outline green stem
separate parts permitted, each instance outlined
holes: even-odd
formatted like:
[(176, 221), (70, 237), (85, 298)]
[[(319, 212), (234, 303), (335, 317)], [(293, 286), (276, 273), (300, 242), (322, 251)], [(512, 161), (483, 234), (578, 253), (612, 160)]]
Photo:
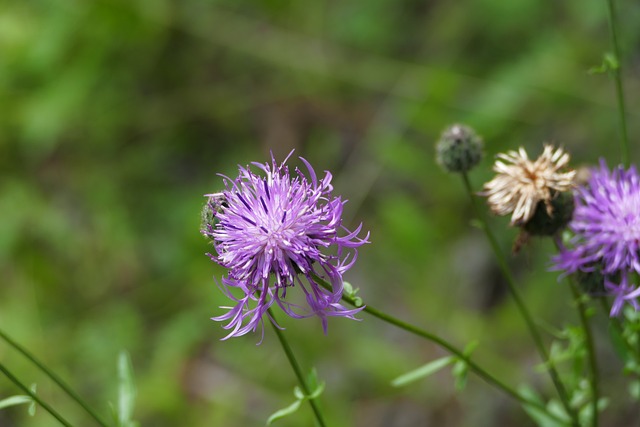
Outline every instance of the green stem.
[(45, 365), (36, 359), (31, 353), (8, 336), (4, 331), (0, 330), (0, 337), (12, 347), (28, 359), (54, 381), (65, 393), (79, 404), (97, 423), (103, 427), (108, 427), (108, 424), (103, 421), (80, 397), (77, 393), (76, 393), (59, 377), (52, 371), (48, 369)]
[(598, 427), (598, 403), (599, 399), (598, 372), (597, 361), (593, 336), (590, 324), (587, 317), (586, 311), (586, 307), (584, 303), (583, 298), (575, 284), (572, 280), (568, 280), (574, 299), (577, 304), (580, 320), (585, 334), (590, 370), (590, 381), (593, 412), (592, 425), (594, 427)]
[[(440, 337), (383, 312), (369, 305), (365, 305), (363, 311), (381, 320), (434, 343), (447, 351), (466, 363), (473, 372), (489, 384), (494, 386), (519, 402), (524, 405), (528, 405), (542, 411), (557, 421), (563, 422), (565, 421), (553, 413), (550, 413), (545, 406), (524, 397), (510, 387), (499, 380), (480, 366), (471, 360), (464, 352)], [(332, 291), (331, 285), (321, 278), (316, 275), (311, 273), (315, 281), (326, 289)], [(343, 294), (342, 300), (355, 307), (362, 306), (353, 297)]]
[(619, 117), (619, 122), (621, 133), (621, 156), (622, 162), (627, 168), (629, 165), (629, 146), (626, 119), (626, 111), (623, 86), (621, 74), (621, 59), (619, 44), (617, 34), (617, 20), (614, 0), (607, 0), (608, 10), (608, 19), (610, 30), (611, 41), (614, 53), (615, 63), (612, 70), (615, 84)]
[[(464, 352), (445, 340), (434, 334), (428, 332), (415, 326), (383, 312), (367, 304), (363, 309), (363, 311), (381, 320), (434, 343), (466, 363), (469, 368), (484, 381), (502, 391), (522, 404), (530, 406), (542, 411), (548, 416), (558, 421), (565, 422), (555, 414), (549, 412), (545, 406), (524, 397), (507, 385), (499, 380), (473, 361)], [(343, 294), (342, 299), (351, 305), (357, 307), (358, 305), (354, 298)], [(320, 279), (317, 281), (326, 288), (330, 289), (329, 285)]]
[(523, 317), (540, 356), (543, 361), (548, 368), (549, 375), (557, 391), (563, 405), (567, 412), (572, 418), (574, 425), (579, 425), (577, 415), (573, 408), (571, 407), (567, 393), (556, 369), (553, 363), (550, 359), (539, 332), (516, 286), (515, 281), (511, 273), (504, 255), (495, 236), (492, 232), (482, 211), (478, 206), (473, 193), (467, 173), (463, 171), (462, 176), (465, 188), (470, 198), (472, 207), (489, 241), (500, 268), (506, 280), (510, 292), (522, 317)]
[(4, 365), (0, 363), (0, 370), (17, 386), (24, 392), (31, 397), (34, 401), (48, 412), (55, 418), (63, 425), (67, 427), (72, 427), (70, 423), (63, 418), (63, 417), (47, 404), (43, 401), (25, 385), (12, 374)]
[[(300, 386), (305, 396), (311, 396), (311, 392), (308, 386), (301, 369), (295, 357), (291, 348), (282, 331), (272, 322), (271, 323), (290, 364), (298, 380)], [(326, 427), (321, 411), (314, 398), (310, 397), (308, 401), (311, 406), (319, 426)], [(271, 309), (268, 309), (269, 316), (273, 319), (274, 317)]]

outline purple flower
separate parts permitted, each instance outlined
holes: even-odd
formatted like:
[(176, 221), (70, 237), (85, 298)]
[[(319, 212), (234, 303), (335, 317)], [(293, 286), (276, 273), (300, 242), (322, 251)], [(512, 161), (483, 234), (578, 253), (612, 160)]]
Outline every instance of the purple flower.
[(636, 311), (640, 306), (637, 301), (637, 299), (640, 294), (640, 288), (636, 288), (628, 282), (628, 276), (623, 274), (620, 284), (617, 284), (605, 278), (604, 285), (605, 289), (614, 299), (610, 313), (610, 316), (618, 316), (621, 312), (625, 302), (629, 302)]
[[(297, 167), (292, 175), (285, 164), (293, 150), (279, 166), (273, 157), (271, 164), (252, 163), (263, 172), (257, 174), (248, 167), (239, 167), (239, 176), (235, 180), (224, 176), (225, 189), (221, 193), (209, 194), (210, 221), (206, 221), (201, 232), (212, 240), (217, 255), (208, 254), (212, 260), (229, 270), (227, 276), (222, 278), (223, 290), (236, 304), (232, 307), (224, 307), (228, 312), (212, 320), (229, 322), (223, 328), (232, 330), (225, 338), (244, 335), (262, 325), (262, 318), (274, 302), (288, 315), (295, 318), (318, 316), (321, 320), (325, 334), (327, 329), (327, 316), (341, 316), (351, 318), (363, 308), (348, 309), (340, 304), (343, 288), (343, 275), (355, 262), (357, 255), (356, 248), (368, 242), (368, 237), (358, 238), (362, 225), (352, 232), (343, 227), (341, 217), (345, 201), (332, 195), (331, 174), (327, 171), (323, 179), (318, 180), (312, 167), (305, 159), (300, 158), (307, 168), (308, 178)], [(287, 293), (296, 287), (305, 295), (302, 305), (287, 301)], [(321, 285), (321, 281), (330, 284), (330, 290)]]
[(640, 291), (628, 282), (627, 275), (632, 272), (640, 273), (640, 178), (637, 171), (633, 166), (627, 170), (620, 166), (610, 172), (605, 162), (601, 159), (599, 168), (593, 170), (587, 185), (576, 189), (574, 217), (569, 226), (575, 234), (569, 243), (569, 248), (563, 247), (554, 259), (554, 269), (572, 273), (579, 271), (588, 272), (599, 271), (605, 277), (605, 291), (615, 297), (611, 315), (619, 315), (623, 302), (629, 302), (633, 307), (638, 307), (636, 300)]

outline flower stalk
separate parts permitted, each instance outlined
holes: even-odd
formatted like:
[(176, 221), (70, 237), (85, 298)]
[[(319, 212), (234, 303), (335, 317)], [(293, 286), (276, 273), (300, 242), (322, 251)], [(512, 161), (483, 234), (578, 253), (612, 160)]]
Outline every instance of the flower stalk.
[[(491, 374), (475, 362), (471, 360), (469, 356), (455, 346), (444, 339), (438, 336), (377, 309), (370, 305), (365, 305), (363, 311), (383, 321), (422, 338), (434, 343), (459, 359), (465, 362), (471, 371), (472, 371), (487, 383), (493, 386), (524, 405), (536, 408), (557, 421), (563, 422), (564, 421), (555, 414), (548, 411), (546, 407), (534, 401), (529, 400)], [(359, 303), (353, 297), (343, 294), (342, 299), (351, 305), (358, 307)], [(328, 287), (327, 282), (322, 285)]]
[(516, 286), (515, 281), (507, 264), (506, 259), (499, 245), (495, 236), (491, 230), (485, 217), (479, 208), (475, 199), (467, 173), (462, 173), (461, 175), (466, 190), (470, 198), (472, 207), (489, 241), (500, 268), (506, 280), (510, 292), (519, 311), (525, 322), (539, 354), (542, 360), (548, 367), (548, 371), (553, 384), (557, 391), (563, 406), (573, 421), (574, 425), (579, 425), (577, 415), (575, 411), (570, 404), (567, 392), (553, 363), (549, 358), (549, 356), (540, 334)]
[[(281, 345), (286, 355), (290, 365), (296, 376), (301, 389), (306, 396), (311, 396), (311, 392), (300, 367), (291, 348), (282, 331), (277, 325), (272, 322), (271, 323)], [(320, 427), (326, 427), (326, 425), (321, 411), (314, 397), (310, 397), (308, 401), (313, 411), (316, 421)], [(268, 309), (269, 316), (273, 316), (272, 310)]]
[(582, 328), (585, 334), (585, 340), (589, 362), (589, 382), (591, 390), (591, 399), (593, 415), (592, 420), (592, 427), (598, 427), (598, 413), (599, 391), (598, 370), (597, 359), (592, 330), (587, 315), (587, 308), (584, 302), (583, 298), (576, 285), (572, 280), (568, 280), (577, 308)]
[(608, 20), (609, 24), (611, 41), (615, 58), (615, 62), (611, 70), (613, 75), (615, 86), (621, 136), (621, 161), (627, 168), (630, 164), (630, 160), (628, 136), (626, 120), (626, 111), (623, 84), (621, 73), (620, 57), (621, 58), (617, 32), (617, 18), (614, 0), (607, 0)]

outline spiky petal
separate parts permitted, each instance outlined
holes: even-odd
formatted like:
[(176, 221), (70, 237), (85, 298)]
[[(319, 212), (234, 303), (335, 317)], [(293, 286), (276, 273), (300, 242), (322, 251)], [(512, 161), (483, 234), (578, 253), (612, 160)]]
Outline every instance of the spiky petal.
[[(249, 167), (239, 167), (239, 176), (233, 180), (224, 176), (225, 189), (212, 201), (215, 220), (203, 228), (202, 233), (212, 239), (216, 253), (210, 258), (228, 270), (228, 275), (222, 278), (223, 289), (236, 304), (223, 315), (212, 319), (219, 321), (228, 321), (224, 328), (232, 330), (226, 338), (243, 335), (256, 330), (267, 310), (274, 302), (288, 315), (295, 318), (319, 316), (326, 334), (328, 316), (351, 317), (363, 308), (348, 309), (340, 304), (343, 288), (343, 275), (355, 262), (358, 247), (368, 242), (368, 237), (358, 238), (362, 225), (352, 232), (343, 227), (341, 217), (345, 201), (332, 195), (331, 175), (328, 171), (320, 181), (306, 159), (300, 158), (307, 168), (308, 176), (298, 169), (291, 175), (285, 164), (291, 154), (279, 166), (272, 156), (271, 164), (252, 163), (262, 173), (256, 173)], [(303, 292), (305, 305), (300, 306), (287, 301), (287, 291), (295, 287)], [(320, 285), (321, 280), (331, 285), (331, 291)], [(240, 296), (234, 296), (233, 288), (239, 290)]]
[(628, 274), (640, 272), (640, 177), (634, 165), (626, 171), (621, 165), (610, 172), (604, 160), (601, 159), (599, 168), (593, 170), (587, 185), (578, 187), (575, 196), (576, 205), (573, 218), (569, 226), (574, 235), (566, 247), (562, 247), (560, 253), (553, 260), (555, 270), (563, 270), (567, 273), (600, 271), (604, 277), (605, 291), (615, 297), (611, 314), (616, 315), (620, 313), (623, 303), (628, 303), (637, 309), (640, 290), (628, 281)]

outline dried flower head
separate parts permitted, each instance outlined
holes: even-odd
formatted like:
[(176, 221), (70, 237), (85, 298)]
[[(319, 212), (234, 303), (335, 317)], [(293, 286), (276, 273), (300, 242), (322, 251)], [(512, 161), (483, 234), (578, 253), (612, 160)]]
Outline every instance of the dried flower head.
[[(353, 265), (357, 256), (356, 248), (368, 242), (368, 237), (358, 238), (362, 225), (352, 232), (343, 227), (341, 219), (344, 201), (332, 195), (331, 174), (327, 171), (323, 179), (318, 180), (312, 167), (305, 159), (300, 158), (307, 168), (308, 178), (298, 168), (291, 176), (285, 164), (291, 154), (279, 166), (273, 157), (271, 164), (252, 163), (263, 172), (257, 175), (248, 167), (239, 167), (239, 175), (235, 180), (224, 176), (225, 190), (209, 196), (208, 214), (213, 218), (202, 227), (202, 233), (213, 241), (216, 254), (209, 254), (212, 260), (229, 270), (227, 276), (222, 278), (223, 290), (236, 304), (223, 315), (212, 319), (229, 322), (223, 328), (232, 330), (225, 338), (244, 335), (261, 325), (263, 316), (274, 302), (288, 315), (295, 318), (319, 316), (326, 334), (328, 316), (341, 316), (350, 318), (361, 309), (347, 309), (340, 304), (343, 288), (343, 273)], [(303, 291), (306, 306), (302, 307), (287, 300), (287, 294), (293, 287)], [(324, 289), (320, 281), (330, 284), (331, 290)], [(239, 290), (239, 297), (232, 294), (234, 289)]]
[(539, 202), (544, 203), (547, 213), (551, 216), (553, 212), (552, 200), (558, 192), (568, 191), (572, 188), (575, 175), (575, 171), (571, 170), (560, 172), (568, 164), (570, 157), (562, 148), (554, 149), (552, 145), (545, 144), (543, 152), (537, 160), (531, 161), (523, 148), (503, 154), (499, 154), (493, 168), (497, 175), (489, 182), (484, 185), (484, 190), (481, 194), (488, 197), (488, 203), (492, 212), (498, 215), (505, 215), (512, 214), (511, 225), (522, 225), (531, 219)]
[(634, 285), (630, 284), (627, 277), (630, 272), (640, 273), (640, 177), (634, 166), (626, 170), (621, 166), (610, 172), (605, 162), (601, 160), (599, 168), (593, 170), (587, 185), (578, 187), (576, 191), (574, 215), (569, 227), (575, 235), (554, 259), (554, 269), (563, 270), (567, 273), (599, 271), (604, 277), (606, 293), (616, 296), (611, 315), (619, 314), (624, 301), (638, 309), (637, 299), (640, 294), (640, 290)]

